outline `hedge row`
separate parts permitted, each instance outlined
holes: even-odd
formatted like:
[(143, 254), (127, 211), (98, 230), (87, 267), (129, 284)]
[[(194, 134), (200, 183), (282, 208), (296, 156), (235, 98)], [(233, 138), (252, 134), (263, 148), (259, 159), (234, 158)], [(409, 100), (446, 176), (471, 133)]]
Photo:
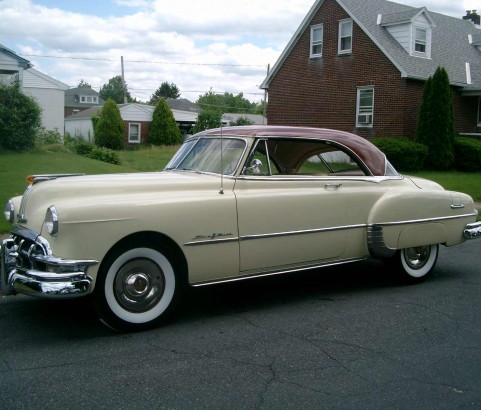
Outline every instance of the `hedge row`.
[(467, 137), (457, 137), (454, 142), (455, 164), (456, 169), (463, 171), (472, 172), (477, 171), (481, 171), (481, 140)]
[[(386, 154), (386, 156), (396, 169), (403, 172), (412, 171), (417, 171), (425, 169), (425, 164), (428, 154), (428, 148), (424, 145), (405, 138), (374, 138), (370, 141)], [(457, 170), (470, 172), (481, 171), (481, 140), (467, 137), (456, 137), (454, 143), (455, 167)]]
[(74, 152), (79, 155), (85, 156), (92, 159), (98, 160), (109, 163), (118, 165), (120, 164), (120, 160), (116, 152), (110, 149), (102, 147), (99, 147), (80, 138), (73, 139), (67, 137), (65, 143)]
[(428, 154), (428, 149), (425, 145), (417, 143), (406, 138), (374, 138), (370, 141), (375, 145), (382, 151), (383, 151), (387, 158), (398, 171), (418, 171), (423, 169), (425, 160)]

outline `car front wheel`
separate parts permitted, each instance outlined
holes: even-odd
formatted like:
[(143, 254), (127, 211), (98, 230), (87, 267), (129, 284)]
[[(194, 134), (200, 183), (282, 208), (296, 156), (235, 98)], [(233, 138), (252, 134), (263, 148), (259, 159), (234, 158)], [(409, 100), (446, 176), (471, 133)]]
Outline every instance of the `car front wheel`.
[(148, 247), (138, 247), (132, 249), (122, 250), (111, 255), (102, 265), (97, 280), (94, 298), (97, 311), (102, 322), (108, 326), (117, 330), (124, 331), (140, 330), (152, 327), (167, 319), (174, 309), (181, 293), (181, 285), (174, 258), (168, 252), (164, 252)]
[(439, 244), (434, 245), (428, 245), (402, 249), (397, 251), (395, 256), (390, 260), (391, 264), (399, 278), (408, 283), (417, 283), (422, 281), (428, 277), (432, 272), (437, 260), (439, 249)]

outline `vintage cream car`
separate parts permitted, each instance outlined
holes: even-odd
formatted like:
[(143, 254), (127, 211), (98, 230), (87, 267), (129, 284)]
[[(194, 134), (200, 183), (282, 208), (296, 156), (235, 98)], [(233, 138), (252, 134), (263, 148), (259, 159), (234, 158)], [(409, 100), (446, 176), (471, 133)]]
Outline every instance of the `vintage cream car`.
[(364, 139), (349, 133), (323, 129), (266, 126), (208, 130), (188, 138), (162, 172), (112, 175), (37, 175), (21, 197), (14, 197), (7, 204), (4, 216), (14, 224), (10, 238), (3, 241), (1, 249), (1, 288), (3, 295), (19, 293), (49, 298), (68, 298), (90, 295), (103, 322), (116, 329), (131, 330), (146, 328), (163, 321), (170, 316), (187, 285), (200, 286), (358, 261), (371, 257), (386, 260), (406, 281), (419, 282), (431, 272), (437, 259), (439, 244), (450, 246), (481, 236), (481, 226), (471, 197), (462, 193), (446, 191), (434, 182), (400, 175), (377, 148)]

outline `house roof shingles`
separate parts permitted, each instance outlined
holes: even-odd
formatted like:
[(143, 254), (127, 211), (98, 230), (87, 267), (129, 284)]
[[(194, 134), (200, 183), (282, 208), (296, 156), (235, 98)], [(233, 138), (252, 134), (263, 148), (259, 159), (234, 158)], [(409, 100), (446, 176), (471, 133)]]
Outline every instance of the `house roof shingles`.
[[(384, 53), (399, 70), (402, 77), (424, 80), (433, 75), (439, 66), (443, 66), (448, 73), (452, 85), (463, 87), (467, 91), (481, 91), (481, 51), (474, 45), (469, 43), (468, 34), (478, 40), (481, 30), (469, 21), (433, 12), (427, 11), (433, 20), (432, 37), (431, 59), (416, 57), (408, 54), (383, 25), (378, 25), (378, 14), (385, 16), (381, 21), (385, 23), (392, 20), (402, 21), (413, 17), (423, 9), (404, 5), (384, 0), (337, 0), (337, 2)], [(325, 0), (317, 0), (268, 75), (260, 88), (268, 88), (270, 81), (276, 74), (304, 31), (309, 27), (312, 19)], [(471, 84), (468, 84), (466, 63), (469, 63), (471, 75)]]

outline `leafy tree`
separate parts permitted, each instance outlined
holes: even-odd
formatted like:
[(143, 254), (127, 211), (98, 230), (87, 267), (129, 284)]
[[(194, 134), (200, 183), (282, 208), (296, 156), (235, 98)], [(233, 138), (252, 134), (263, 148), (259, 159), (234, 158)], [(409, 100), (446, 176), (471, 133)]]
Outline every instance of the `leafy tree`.
[(199, 114), (196, 122), (193, 127), (193, 132), (195, 133), (200, 132), (204, 130), (209, 129), (221, 127), (222, 124), (221, 119), (221, 115), (218, 111), (212, 110), (205, 110)]
[(155, 110), (154, 110), (152, 122), (150, 126), (147, 141), (153, 145), (173, 145), (180, 144), (182, 141), (181, 132), (175, 121), (172, 111), (164, 98), (158, 100)]
[(420, 108), (419, 119), (416, 135), (417, 141), (423, 143), (428, 147), (429, 153), (426, 161), (429, 168), (443, 170), (452, 168), (454, 163), (454, 138), (455, 134), (454, 123), (454, 114), (452, 93), (447, 72), (443, 67), (438, 67), (431, 81), (431, 84), (426, 87), (423, 94), (423, 100)]
[(111, 149), (118, 150), (123, 148), (124, 132), (125, 125), (117, 105), (114, 100), (110, 99), (105, 102), (105, 103), (100, 112), (98, 119), (95, 124), (94, 133), (94, 141), (97, 146)]
[(167, 98), (178, 99), (180, 96), (180, 92), (177, 86), (173, 83), (163, 82), (160, 86), (152, 95), (149, 101), (149, 104), (155, 105), (159, 99), (163, 98)]
[(240, 116), (236, 121), (231, 121), (229, 125), (234, 126), (241, 126), (250, 125), (254, 125), (255, 123), (254, 121), (247, 118), (248, 117), (244, 117)]
[(212, 91), (212, 89), (199, 97), (196, 103), (204, 110), (215, 111), (219, 112), (221, 114), (228, 112), (241, 113), (251, 113), (256, 109), (256, 104), (249, 101), (248, 99), (244, 98), (242, 92), (235, 96), (231, 93), (226, 92), (223, 94), (218, 94)]
[[(99, 96), (106, 101), (110, 99), (114, 100), (117, 104), (124, 104), (124, 89), (121, 75), (117, 76), (113, 77), (109, 80), (108, 84), (104, 84), (100, 89)], [(127, 90), (127, 86), (126, 84), (125, 94), (127, 98), (127, 102), (134, 102), (130, 94)]]
[(77, 88), (93, 88), (90, 86), (92, 85), (88, 83), (82, 79), (81, 79), (78, 85), (77, 84)]
[(18, 83), (13, 85), (8, 86), (0, 83), (0, 146), (5, 149), (16, 151), (28, 150), (34, 146), (37, 133), (41, 124), (41, 109), (35, 99), (22, 93)]

